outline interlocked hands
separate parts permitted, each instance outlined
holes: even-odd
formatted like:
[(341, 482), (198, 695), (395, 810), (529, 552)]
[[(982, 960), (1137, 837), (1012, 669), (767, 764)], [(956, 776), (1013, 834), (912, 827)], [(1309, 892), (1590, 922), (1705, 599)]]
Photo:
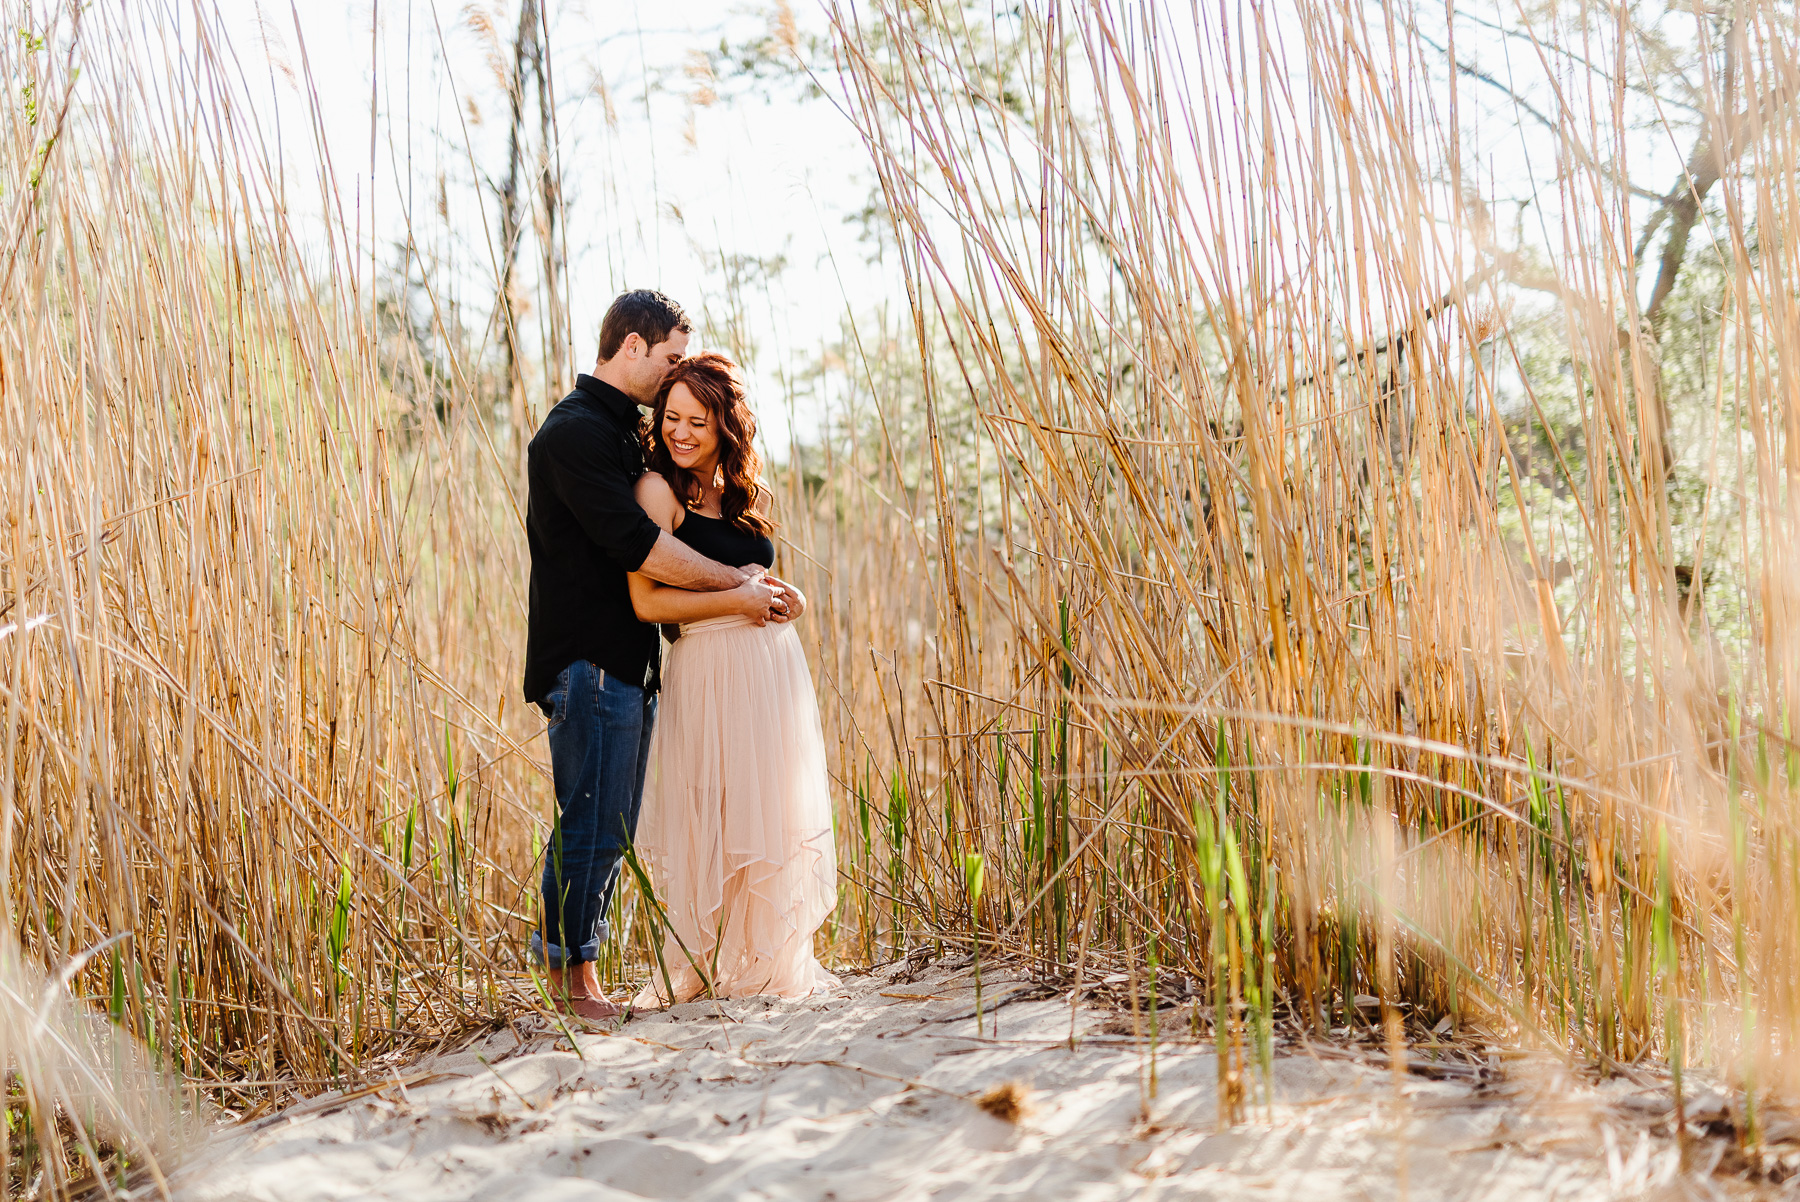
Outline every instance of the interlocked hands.
[(760, 626), (769, 622), (784, 623), (792, 621), (803, 613), (807, 603), (803, 593), (793, 585), (769, 574), (758, 565), (748, 565), (739, 569), (744, 578), (733, 592), (737, 595), (740, 605), (739, 611)]

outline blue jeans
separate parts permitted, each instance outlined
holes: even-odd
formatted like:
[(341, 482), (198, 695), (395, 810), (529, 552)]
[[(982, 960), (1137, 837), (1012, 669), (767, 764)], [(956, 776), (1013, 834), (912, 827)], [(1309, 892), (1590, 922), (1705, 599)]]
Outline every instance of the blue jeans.
[(557, 812), (545, 854), (542, 930), (533, 933), (531, 948), (534, 961), (558, 969), (594, 960), (609, 932), (606, 917), (625, 849), (636, 832), (656, 706), (655, 694), (608, 675), (587, 661), (576, 661), (563, 670), (550, 694), (540, 703), (550, 715), (548, 733)]

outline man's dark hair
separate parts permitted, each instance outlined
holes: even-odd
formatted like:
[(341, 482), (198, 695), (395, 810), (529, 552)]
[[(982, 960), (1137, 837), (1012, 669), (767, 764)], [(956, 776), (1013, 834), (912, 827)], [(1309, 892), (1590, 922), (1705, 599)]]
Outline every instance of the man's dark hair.
[(610, 306), (601, 324), (598, 357), (599, 362), (610, 360), (619, 350), (628, 335), (636, 332), (651, 348), (665, 341), (676, 331), (690, 333), (692, 328), (688, 317), (677, 302), (656, 290), (640, 289), (622, 293)]

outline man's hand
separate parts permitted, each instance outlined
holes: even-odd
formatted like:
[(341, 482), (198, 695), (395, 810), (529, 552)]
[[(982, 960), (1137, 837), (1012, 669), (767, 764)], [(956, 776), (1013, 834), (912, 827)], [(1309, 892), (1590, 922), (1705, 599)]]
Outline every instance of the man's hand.
[(751, 618), (759, 627), (778, 615), (777, 602), (782, 594), (758, 568), (757, 574), (748, 578), (730, 592), (738, 606), (737, 612)]
[(776, 588), (780, 594), (772, 609), (771, 620), (782, 623), (790, 622), (803, 614), (807, 606), (807, 601), (803, 593), (795, 586), (779, 578), (772, 576), (765, 576), (766, 581)]

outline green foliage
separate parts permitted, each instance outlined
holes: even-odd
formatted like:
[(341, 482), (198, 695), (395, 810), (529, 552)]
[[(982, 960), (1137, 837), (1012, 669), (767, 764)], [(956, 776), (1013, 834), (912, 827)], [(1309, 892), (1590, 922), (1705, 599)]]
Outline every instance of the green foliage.
[(328, 929), (328, 958), (333, 969), (340, 977), (347, 978), (349, 974), (345, 961), (345, 953), (348, 946), (354, 887), (350, 864), (346, 861), (341, 867), (339, 881)]

